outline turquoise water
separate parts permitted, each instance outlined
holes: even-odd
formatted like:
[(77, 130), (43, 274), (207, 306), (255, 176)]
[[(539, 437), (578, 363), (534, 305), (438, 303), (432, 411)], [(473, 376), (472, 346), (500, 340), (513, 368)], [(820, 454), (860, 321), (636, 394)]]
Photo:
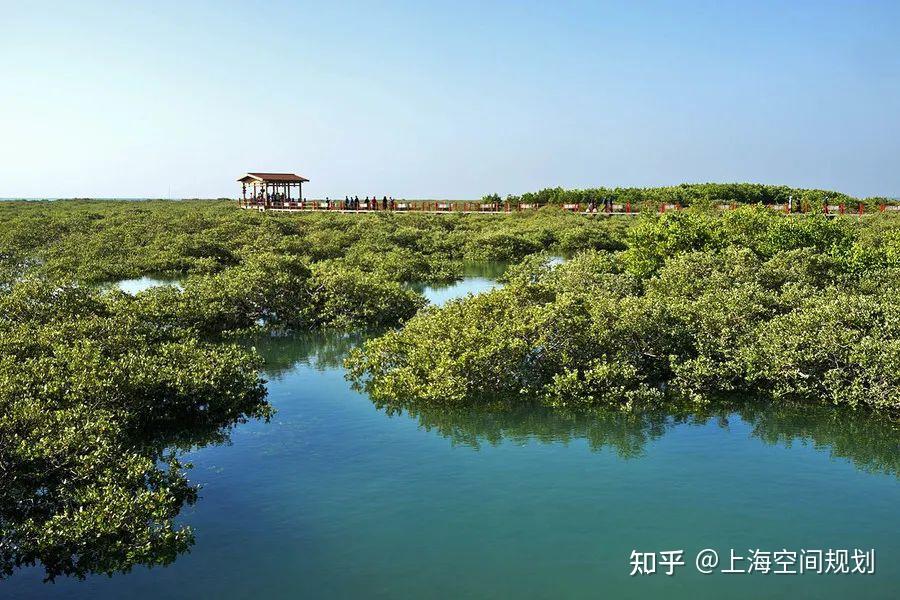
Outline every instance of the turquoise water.
[(493, 288), (497, 286), (494, 280), (486, 277), (476, 276), (464, 277), (461, 281), (448, 285), (435, 285), (421, 286), (419, 289), (430, 303), (439, 306), (450, 300), (485, 291)]
[(441, 285), (435, 285), (413, 284), (412, 287), (423, 294), (430, 303), (439, 306), (450, 300), (487, 291), (498, 286), (497, 279), (504, 272), (508, 265), (500, 262), (488, 263), (464, 262), (462, 266), (463, 279), (451, 284)]
[[(179, 518), (196, 529), (196, 546), (169, 567), (43, 585), (38, 569), (26, 569), (0, 584), (0, 597), (133, 598), (361, 598), (633, 598), (760, 597), (895, 598), (900, 584), (898, 521), (900, 501), (900, 436), (888, 423), (859, 414), (823, 409), (767, 409), (753, 406), (684, 418), (665, 414), (563, 413), (531, 408), (497, 414), (474, 410), (403, 412), (377, 407), (346, 383), (340, 361), (360, 336), (309, 335), (255, 340), (268, 365), (270, 400), (279, 411), (271, 422), (237, 426), (229, 443), (191, 451), (192, 480), (203, 485), (199, 502)], [(697, 574), (692, 555), (704, 547), (746, 555), (748, 550), (875, 548), (876, 575)], [(673, 575), (629, 576), (631, 550), (652, 551), (685, 549), (685, 564)], [(471, 281), (455, 289), (472, 292)]]
[[(486, 291), (498, 286), (496, 280), (507, 267), (507, 263), (481, 263), (467, 262), (462, 265), (463, 278), (451, 284), (439, 285), (413, 284), (413, 288), (421, 292), (433, 304), (440, 305), (451, 299), (463, 297), (467, 295)], [(126, 293), (133, 295), (154, 287), (172, 286), (181, 287), (184, 278), (176, 278), (164, 276), (146, 275), (140, 277), (120, 280), (105, 285), (109, 287), (114, 287)], [(562, 260), (556, 256), (551, 261), (557, 263)]]
[(153, 287), (170, 286), (180, 287), (182, 282), (178, 279), (171, 279), (147, 276), (123, 280), (115, 283), (115, 287), (126, 293), (133, 295)]

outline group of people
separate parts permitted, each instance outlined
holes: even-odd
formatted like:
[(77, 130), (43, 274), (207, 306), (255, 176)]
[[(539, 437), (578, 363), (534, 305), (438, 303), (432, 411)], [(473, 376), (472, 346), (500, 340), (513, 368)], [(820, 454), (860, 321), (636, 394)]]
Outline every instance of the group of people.
[[(613, 199), (610, 197), (603, 197), (602, 200), (603, 212), (613, 212)], [(588, 212), (596, 212), (601, 204), (592, 199), (588, 204)]]
[(370, 199), (367, 195), (362, 202), (358, 196), (350, 197), (346, 195), (343, 201), (332, 201), (327, 197), (326, 201), (328, 208), (336, 208), (342, 210), (393, 210), (397, 207), (394, 198), (385, 196), (379, 201), (374, 195)]
[[(351, 197), (346, 195), (343, 201), (337, 200), (333, 200), (328, 197), (324, 198), (327, 209), (344, 210), (394, 210), (396, 207), (396, 203), (393, 197), (384, 196), (380, 201), (374, 196), (370, 197), (366, 196), (364, 200), (360, 200), (358, 196)], [(256, 197), (250, 199), (250, 201), (255, 201), (260, 204), (270, 202), (277, 204), (286, 204), (289, 200), (292, 202), (301, 202), (300, 200), (288, 199), (284, 194), (278, 193), (273, 193), (259, 192)]]

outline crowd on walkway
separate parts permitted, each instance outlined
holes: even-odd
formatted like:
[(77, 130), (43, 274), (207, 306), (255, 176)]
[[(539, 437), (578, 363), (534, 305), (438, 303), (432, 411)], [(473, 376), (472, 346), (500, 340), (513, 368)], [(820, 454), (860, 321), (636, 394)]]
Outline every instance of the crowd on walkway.
[(328, 197), (323, 201), (314, 201), (289, 198), (285, 194), (260, 192), (257, 196), (244, 200), (258, 204), (264, 204), (271, 203), (276, 205), (297, 204), (315, 202), (322, 202), (327, 209), (340, 210), (393, 210), (397, 207), (397, 203), (393, 197), (383, 196), (380, 201), (376, 196), (367, 196), (362, 200), (357, 196), (347, 196), (342, 200), (333, 200)]
[[(614, 207), (612, 197), (607, 197), (602, 198), (603, 212), (612, 212)], [(598, 212), (599, 207), (600, 203), (595, 200), (591, 200), (588, 204), (587, 208), (589, 212)]]
[(380, 202), (375, 195), (370, 198), (367, 195), (363, 201), (357, 196), (351, 197), (346, 195), (343, 201), (338, 200), (334, 201), (327, 197), (325, 200), (327, 209), (350, 210), (394, 210), (396, 207), (396, 203), (393, 197), (383, 196)]

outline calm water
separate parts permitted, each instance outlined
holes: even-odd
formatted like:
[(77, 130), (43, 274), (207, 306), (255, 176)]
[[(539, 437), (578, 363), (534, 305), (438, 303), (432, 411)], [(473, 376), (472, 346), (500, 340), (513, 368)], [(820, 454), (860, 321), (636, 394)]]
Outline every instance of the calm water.
[(124, 292), (133, 295), (153, 287), (172, 286), (181, 287), (181, 280), (176, 278), (166, 278), (146, 276), (137, 278), (122, 280), (111, 285), (117, 287)]
[(462, 266), (463, 277), (460, 281), (447, 285), (434, 285), (414, 284), (410, 286), (421, 292), (432, 304), (441, 305), (452, 299), (464, 297), (469, 294), (474, 294), (487, 291), (499, 285), (496, 280), (507, 268), (507, 263), (485, 263), (465, 262)]
[[(133, 598), (353, 598), (364, 597), (419, 598), (716, 597), (847, 597), (896, 598), (900, 583), (898, 523), (900, 455), (898, 431), (882, 421), (830, 410), (746, 409), (682, 419), (667, 415), (571, 414), (532, 409), (500, 414), (469, 410), (398, 413), (376, 406), (346, 383), (340, 360), (357, 337), (320, 335), (256, 340), (269, 366), (270, 400), (279, 411), (271, 423), (250, 423), (234, 429), (230, 444), (192, 451), (192, 480), (203, 484), (200, 501), (180, 517), (196, 529), (196, 547), (167, 568), (137, 569), (130, 574), (42, 584), (37, 569), (24, 570), (0, 585), (0, 597)], [(698, 575), (691, 554), (703, 548), (738, 551), (855, 548), (876, 548), (876, 575)], [(686, 565), (673, 576), (628, 577), (630, 551), (684, 549)], [(437, 302), (455, 293), (443, 288), (428, 293)], [(470, 279), (455, 291), (477, 291)]]
[[(497, 286), (496, 280), (505, 270), (508, 264), (499, 262), (491, 263), (483, 263), (465, 262), (462, 266), (463, 279), (452, 284), (439, 285), (414, 284), (410, 286), (421, 292), (431, 303), (440, 305), (451, 299), (458, 298), (471, 294), (487, 291)], [(106, 284), (107, 287), (115, 287), (129, 294), (134, 295), (142, 291), (155, 287), (172, 286), (181, 287), (184, 278), (177, 278), (163, 276), (147, 275), (141, 277), (122, 280)], [(551, 262), (558, 263), (563, 259), (558, 257), (554, 257)]]

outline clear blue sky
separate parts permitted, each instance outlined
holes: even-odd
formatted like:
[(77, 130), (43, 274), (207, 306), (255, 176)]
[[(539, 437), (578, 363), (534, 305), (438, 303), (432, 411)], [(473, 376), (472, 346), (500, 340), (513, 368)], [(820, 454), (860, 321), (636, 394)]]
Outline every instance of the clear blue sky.
[(305, 190), (310, 196), (376, 195), (464, 198), (522, 192), (549, 186), (654, 185), (706, 181), (750, 181), (836, 189), (857, 195), (900, 195), (900, 2), (488, 2), (124, 2), (0, 1), (3, 29), (0, 39), (0, 196), (194, 197), (237, 196), (236, 178), (248, 170), (296, 171), (312, 180)]

